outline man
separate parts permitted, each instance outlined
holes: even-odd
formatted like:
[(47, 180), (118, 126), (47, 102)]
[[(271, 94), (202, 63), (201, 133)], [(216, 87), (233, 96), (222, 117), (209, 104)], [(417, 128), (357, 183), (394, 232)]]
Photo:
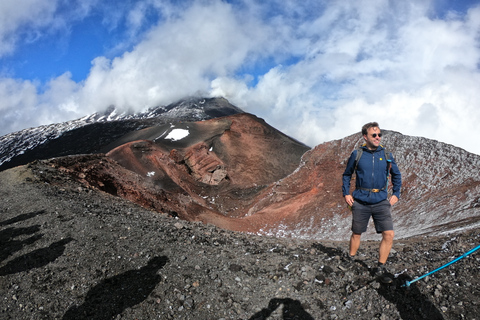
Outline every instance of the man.
[[(376, 232), (382, 235), (379, 251), (378, 264), (374, 271), (379, 280), (385, 283), (390, 283), (394, 281), (388, 276), (385, 264), (391, 250), (394, 236), (391, 208), (399, 200), (401, 184), (401, 174), (391, 153), (385, 155), (385, 149), (380, 143), (382, 135), (377, 122), (366, 123), (362, 128), (362, 132), (365, 142), (361, 147), (362, 153), (360, 159), (355, 161), (359, 150), (353, 150), (343, 174), (342, 192), (346, 202), (352, 210), (352, 234), (350, 240), (348, 260), (352, 261), (360, 245), (361, 234), (366, 231), (371, 216), (375, 225)], [(352, 176), (356, 170), (356, 188), (350, 196), (350, 183)], [(392, 196), (388, 199), (388, 174), (391, 174), (392, 188)]]

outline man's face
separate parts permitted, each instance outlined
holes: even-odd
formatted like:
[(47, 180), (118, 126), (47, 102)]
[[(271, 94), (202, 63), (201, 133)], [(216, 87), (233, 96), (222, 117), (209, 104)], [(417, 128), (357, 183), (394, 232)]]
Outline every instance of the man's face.
[(378, 135), (382, 133), (378, 127), (372, 127), (367, 130), (367, 135), (364, 135), (364, 139), (366, 140), (366, 144), (367, 148), (372, 150), (376, 150), (380, 144), (381, 139), (382, 138)]

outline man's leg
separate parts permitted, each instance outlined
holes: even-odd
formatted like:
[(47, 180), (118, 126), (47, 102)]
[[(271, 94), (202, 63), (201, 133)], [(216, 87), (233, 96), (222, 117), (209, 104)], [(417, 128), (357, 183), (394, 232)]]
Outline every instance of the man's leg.
[(361, 234), (353, 233), (353, 231), (350, 240), (349, 252), (350, 256), (355, 256), (359, 248), (361, 240)]
[(343, 253), (342, 264), (338, 267), (343, 271), (345, 271), (354, 267), (354, 257), (360, 245), (360, 242), (361, 234), (357, 234), (353, 232), (352, 233), (350, 240), (349, 249), (349, 254)]
[(387, 231), (383, 231), (382, 234), (382, 239), (380, 244), (379, 253), (379, 257), (378, 262), (382, 264), (386, 263), (393, 244), (394, 232), (393, 230), (389, 230)]
[(352, 208), (352, 229), (351, 227), (352, 232), (349, 245), (349, 256), (355, 256), (360, 246), (361, 238), (361, 234), (366, 231), (371, 215), (371, 210), (369, 206), (366, 206), (354, 201)]

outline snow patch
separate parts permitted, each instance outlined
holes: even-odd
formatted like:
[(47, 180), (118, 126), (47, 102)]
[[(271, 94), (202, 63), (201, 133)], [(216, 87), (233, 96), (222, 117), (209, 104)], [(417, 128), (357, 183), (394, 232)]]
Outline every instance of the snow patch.
[(165, 138), (165, 139), (169, 139), (173, 141), (181, 140), (189, 135), (189, 131), (185, 129), (173, 129)]

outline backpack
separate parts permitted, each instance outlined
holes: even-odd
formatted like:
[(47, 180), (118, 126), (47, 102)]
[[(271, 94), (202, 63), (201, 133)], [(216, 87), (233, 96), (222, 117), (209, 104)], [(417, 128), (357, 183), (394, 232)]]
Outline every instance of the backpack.
[[(390, 153), (384, 146), (384, 150), (385, 158), (387, 162), (387, 183), (384, 188), (380, 189), (379, 191), (386, 189), (388, 186), (388, 180), (390, 175), (391, 165)], [(354, 164), (355, 163), (353, 175), (357, 170), (358, 163), (363, 153), (363, 149), (361, 147), (356, 149), (357, 151), (357, 153)], [(370, 190), (368, 189), (364, 189), (365, 190)], [(359, 189), (363, 189), (363, 188), (361, 188)], [(374, 192), (379, 192), (377, 191), (376, 191)]]
[[(385, 147), (384, 149), (385, 157), (388, 164), (387, 165), (387, 178), (389, 174), (391, 167), (390, 153)], [(357, 154), (355, 160), (354, 172), (353, 172), (354, 174), (357, 170), (358, 163), (363, 153), (363, 149), (361, 148), (357, 148)]]

